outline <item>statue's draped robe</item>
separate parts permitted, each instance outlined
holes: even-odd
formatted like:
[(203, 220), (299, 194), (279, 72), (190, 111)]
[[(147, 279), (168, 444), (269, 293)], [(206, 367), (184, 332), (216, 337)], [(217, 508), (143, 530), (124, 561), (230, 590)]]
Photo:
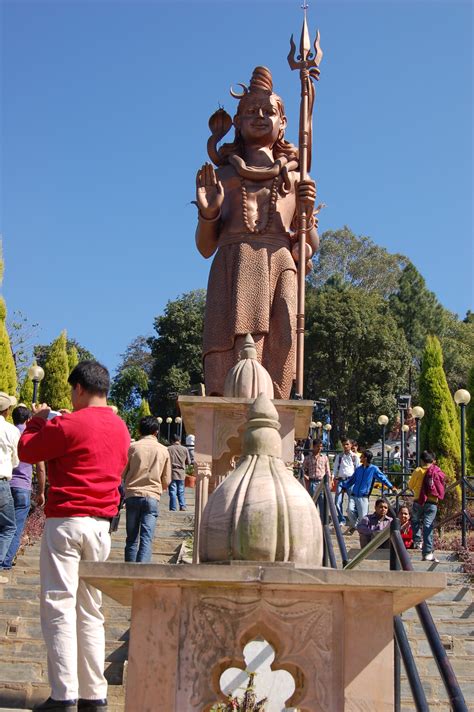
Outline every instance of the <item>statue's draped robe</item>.
[(219, 239), (218, 250), (211, 267), (208, 284), (203, 347), (206, 395), (222, 395), (226, 372), (238, 361), (238, 354), (246, 334), (251, 333), (255, 341), (259, 360), (268, 371), (274, 383), (275, 398), (289, 398), (295, 371), (297, 288), (296, 267), (290, 251), (290, 235), (284, 232), (272, 233), (270, 225), (267, 233), (262, 235), (248, 233), (230, 234), (223, 230)]

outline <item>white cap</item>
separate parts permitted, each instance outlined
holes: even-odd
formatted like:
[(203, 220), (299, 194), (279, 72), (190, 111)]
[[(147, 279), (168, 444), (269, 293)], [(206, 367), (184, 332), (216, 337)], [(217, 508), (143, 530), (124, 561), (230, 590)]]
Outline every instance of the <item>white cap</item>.
[(4, 411), (11, 407), (15, 407), (17, 403), (17, 400), (15, 396), (10, 396), (6, 393), (0, 391), (0, 412)]

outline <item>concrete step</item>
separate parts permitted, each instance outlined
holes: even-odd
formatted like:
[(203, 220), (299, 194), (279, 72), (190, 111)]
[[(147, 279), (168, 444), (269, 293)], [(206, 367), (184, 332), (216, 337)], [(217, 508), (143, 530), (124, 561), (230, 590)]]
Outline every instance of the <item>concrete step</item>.
[[(434, 601), (432, 600), (428, 602), (430, 612), (436, 622), (444, 620), (448, 620), (459, 621), (473, 619), (473, 604), (466, 605), (463, 603), (455, 603), (451, 601)], [(415, 608), (412, 608), (402, 614), (402, 618), (404, 622), (418, 620), (418, 616)]]
[[(11, 640), (42, 640), (42, 634), (38, 611), (38, 615), (31, 617), (13, 615), (9, 616), (2, 613), (0, 617), (0, 656), (4, 645)], [(108, 611), (104, 611), (105, 619), (105, 630), (106, 640), (110, 642), (116, 641), (120, 641), (124, 636), (128, 636), (128, 631), (130, 624), (130, 609), (124, 608), (120, 615), (116, 615)]]
[[(350, 536), (349, 540), (345, 536), (344, 538), (348, 555), (350, 560), (360, 553), (360, 548), (359, 541)], [(380, 560), (390, 561), (390, 549), (378, 549), (367, 556), (367, 561)], [(457, 562), (457, 557), (455, 551), (435, 551), (436, 558), (442, 561), (452, 561)], [(420, 549), (407, 549), (408, 556), (412, 559), (421, 559), (421, 553)], [(337, 555), (339, 549), (335, 536), (332, 537), (334, 549)]]
[[(22, 682), (25, 684), (29, 682), (38, 682), (47, 683), (48, 679), (46, 656), (44, 654), (42, 659), (39, 658), (36, 660), (20, 658), (13, 660), (0, 658), (3, 684), (8, 681)], [(105, 677), (110, 685), (122, 685), (123, 679), (123, 660), (118, 662), (106, 662), (105, 671)]]
[[(9, 661), (16, 660), (20, 660), (24, 663), (30, 661), (35, 663), (44, 660), (45, 650), (43, 641), (38, 639), (11, 639), (2, 642), (2, 650), (0, 656), (0, 667), (3, 671), (4, 667)], [(128, 649), (128, 639), (123, 641), (118, 646), (118, 641), (115, 639), (106, 642), (106, 660), (110, 662), (122, 662), (127, 659)]]
[[(430, 712), (438, 705), (438, 709), (448, 712), (451, 708), (449, 704), (449, 699), (443, 684), (440, 678), (437, 679), (433, 678), (421, 680), (430, 708)], [(474, 699), (474, 684), (471, 680), (457, 679), (467, 704), (468, 710), (472, 710), (473, 708), (469, 701)], [(406, 710), (413, 712), (415, 708), (408, 681), (404, 679), (401, 684), (401, 697)]]
[[(463, 573), (463, 566), (461, 562), (457, 561), (443, 560), (438, 562), (430, 561), (422, 561), (420, 555), (420, 559), (412, 558), (411, 563), (414, 571), (446, 573)], [(366, 559), (361, 561), (357, 565), (357, 570), (370, 571), (388, 571), (391, 563), (387, 560), (373, 559)], [(336, 557), (338, 568), (341, 566), (341, 560)]]
[[(50, 689), (48, 684), (40, 682), (18, 683), (13, 682), (7, 683), (0, 682), (0, 711), (5, 712), (24, 710), (31, 710), (33, 706), (45, 700), (50, 695)], [(124, 712), (124, 689), (122, 685), (109, 686), (108, 695), (108, 712)]]

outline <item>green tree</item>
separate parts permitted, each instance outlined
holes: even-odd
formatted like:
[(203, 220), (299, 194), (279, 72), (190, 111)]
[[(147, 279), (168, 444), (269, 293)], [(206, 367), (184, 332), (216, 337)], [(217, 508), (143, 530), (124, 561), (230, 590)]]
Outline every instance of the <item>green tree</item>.
[(306, 396), (313, 399), (324, 397), (329, 400), (333, 429), (332, 438), (335, 443), (343, 434), (355, 437), (366, 443), (373, 442), (381, 433), (376, 419), (382, 412), (393, 418), (396, 414), (396, 396), (400, 388), (405, 382), (410, 356), (406, 340), (389, 311), (387, 304), (380, 295), (349, 286), (327, 284), (323, 289), (307, 289), (306, 313), (307, 317), (306, 358)]
[[(435, 336), (428, 336), (423, 354), (419, 386), (420, 402), (425, 411), (425, 415), (421, 422), (420, 438), (421, 450), (427, 449), (435, 454), (438, 464), (447, 476), (447, 485), (451, 484), (460, 476), (460, 432), (458, 416), (455, 404), (448, 385), (443, 367), (443, 356), (439, 339)], [(460, 501), (460, 491), (458, 486), (448, 494), (442, 504), (443, 514), (453, 513), (459, 509)]]
[(403, 330), (409, 346), (412, 358), (412, 362), (410, 367), (408, 388), (410, 393), (414, 393), (415, 386), (418, 380), (421, 358), (427, 335), (439, 333), (439, 327), (444, 311), (433, 292), (428, 290), (424, 279), (413, 264), (409, 262), (403, 269), (399, 281), (398, 290), (390, 296), (389, 301), (391, 311), (397, 322), (399, 328)]
[(71, 346), (67, 346), (67, 352), (68, 362), (69, 374), (79, 362), (79, 357), (77, 349), (74, 345), (69, 345)]
[[(76, 349), (79, 362), (85, 360), (95, 360), (94, 355), (86, 348), (81, 345), (76, 339), (68, 338), (66, 344), (66, 350), (69, 351), (74, 348)], [(34, 356), (38, 365), (44, 368), (48, 357), (51, 344), (37, 344), (34, 348)]]
[[(0, 295), (0, 390), (11, 395), (15, 394), (17, 389), (17, 381), (15, 365), (8, 332), (7, 330), (6, 321), (7, 312), (5, 300)], [(2, 284), (4, 271), (4, 265), (2, 244), (0, 240), (0, 285)]]
[(412, 263), (408, 263), (402, 271), (397, 292), (389, 297), (390, 308), (400, 328), (404, 331), (412, 356), (408, 387), (410, 392), (416, 397), (417, 383), (419, 377), (421, 360), (427, 335), (435, 335), (440, 339), (444, 360), (444, 369), (451, 392), (465, 386), (470, 366), (474, 358), (474, 325), (469, 318), (469, 312), (464, 321), (460, 321), (457, 316), (442, 306), (438, 301), (434, 293), (428, 290), (424, 279)]
[(135, 425), (133, 433), (132, 433), (134, 438), (137, 439), (140, 437), (139, 427), (139, 423), (141, 419), (147, 416), (151, 415), (149, 404), (146, 398), (142, 398), (141, 402), (136, 412), (135, 421)]
[(19, 397), (19, 401), (25, 404), (29, 408), (31, 408), (33, 397), (33, 382), (26, 375), (21, 384), (20, 388)]
[(150, 407), (148, 402), (146, 398), (142, 398), (140, 405), (138, 409), (137, 416), (138, 420), (139, 420), (144, 417), (152, 415), (151, 414)]
[(399, 254), (391, 254), (386, 249), (375, 244), (371, 238), (364, 236), (356, 236), (346, 225), (343, 228), (335, 231), (327, 231), (322, 234), (320, 241), (320, 248), (313, 258), (313, 271), (308, 278), (309, 285), (316, 287), (321, 287), (334, 277), (351, 287), (358, 287), (370, 293), (375, 292), (386, 298), (398, 289), (401, 270), (408, 262), (407, 258)]
[(137, 366), (131, 366), (118, 370), (113, 380), (110, 395), (110, 399), (119, 409), (122, 414), (132, 411), (136, 412), (142, 399), (147, 397), (148, 389), (148, 378), (144, 370)]
[(121, 356), (121, 363), (119, 369), (119, 371), (132, 366), (141, 368), (148, 376), (150, 376), (153, 364), (153, 359), (149, 343), (149, 338), (140, 334), (128, 345), (125, 351)]
[(10, 341), (6, 326), (6, 316), (7, 314), (5, 300), (0, 295), (0, 390), (11, 395), (15, 394), (17, 389), (17, 382), (15, 364), (11, 348)]
[(110, 395), (110, 401), (118, 407), (120, 415), (126, 423), (129, 428), (131, 434), (135, 437), (136, 433), (137, 418), (140, 406), (147, 397), (149, 381), (147, 375), (143, 369), (137, 366), (129, 366), (124, 368), (119, 368), (113, 380)]
[(469, 372), (474, 362), (474, 322), (467, 320), (462, 321), (453, 313), (444, 308), (439, 329), (433, 333), (439, 336), (442, 348), (444, 364), (444, 368), (450, 391), (453, 393), (460, 388), (465, 388), (469, 377)]
[(466, 433), (469, 446), (469, 465), (470, 475), (474, 477), (474, 365), (470, 368), (467, 385), (467, 389), (471, 395), (471, 400), (466, 409)]
[(153, 360), (150, 385), (150, 401), (153, 412), (163, 417), (174, 413), (177, 394), (187, 391), (192, 385), (203, 381), (202, 358), (202, 337), (204, 320), (205, 290), (195, 290), (183, 295), (176, 300), (168, 302), (162, 315), (155, 318), (154, 326), (157, 336), (149, 338), (149, 343)]
[(48, 355), (44, 366), (45, 376), (40, 386), (41, 400), (49, 405), (54, 409), (71, 408), (70, 391), (70, 387), (67, 381), (69, 374), (69, 367), (67, 349), (67, 342), (66, 331), (62, 331), (58, 338), (51, 344), (48, 350)]

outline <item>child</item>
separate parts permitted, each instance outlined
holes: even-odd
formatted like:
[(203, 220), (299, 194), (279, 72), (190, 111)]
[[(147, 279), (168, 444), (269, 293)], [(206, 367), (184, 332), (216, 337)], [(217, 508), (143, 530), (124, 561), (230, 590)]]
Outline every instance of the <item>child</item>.
[(412, 527), (410, 521), (410, 512), (408, 506), (404, 505), (400, 507), (398, 514), (398, 518), (400, 521), (400, 531), (403, 541), (405, 545), (406, 549), (413, 549), (413, 532)]

